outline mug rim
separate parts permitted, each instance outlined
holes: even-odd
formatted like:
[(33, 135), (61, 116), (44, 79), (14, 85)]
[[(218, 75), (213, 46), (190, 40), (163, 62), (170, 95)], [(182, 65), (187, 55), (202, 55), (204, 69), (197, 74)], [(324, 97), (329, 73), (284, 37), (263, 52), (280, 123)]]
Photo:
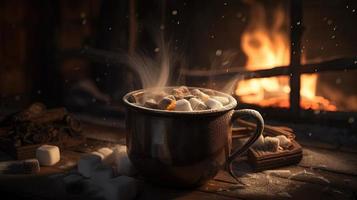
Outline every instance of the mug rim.
[(220, 109), (214, 109), (195, 111), (176, 111), (164, 110), (149, 108), (130, 102), (128, 101), (129, 97), (133, 95), (141, 92), (153, 90), (158, 89), (171, 89), (176, 88), (181, 86), (166, 86), (164, 87), (155, 87), (137, 90), (127, 93), (123, 98), (124, 103), (130, 107), (135, 109), (149, 112), (154, 113), (166, 115), (193, 115), (210, 114), (223, 113), (233, 109), (237, 106), (237, 102), (235, 98), (234, 98), (230, 95), (226, 93), (218, 91), (213, 89), (199, 87), (195, 87), (185, 86), (190, 89), (208, 89), (214, 91), (219, 96), (223, 96), (228, 98), (230, 102), (222, 108)]

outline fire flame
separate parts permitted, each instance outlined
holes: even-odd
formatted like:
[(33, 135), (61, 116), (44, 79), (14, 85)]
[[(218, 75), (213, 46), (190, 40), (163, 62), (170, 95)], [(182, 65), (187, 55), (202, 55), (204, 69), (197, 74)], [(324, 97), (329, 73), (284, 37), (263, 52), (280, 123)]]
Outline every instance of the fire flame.
[[(285, 66), (289, 65), (290, 59), (290, 48), (288, 34), (284, 29), (286, 17), (283, 8), (278, 8), (274, 13), (273, 20), (273, 24), (269, 25), (266, 22), (267, 17), (263, 5), (256, 3), (252, 6), (251, 15), (252, 20), (242, 35), (241, 40), (242, 49), (248, 58), (245, 66), (247, 70), (254, 70), (267, 69), (279, 66)], [(243, 80), (239, 80), (235, 92), (242, 102), (264, 106), (280, 107), (289, 108), (289, 95), (290, 91), (289, 82), (289, 77), (277, 77)], [(336, 107), (330, 103), (327, 99), (316, 95), (316, 86), (318, 75), (314, 74), (310, 75), (301, 75), (301, 88), (300, 92), (301, 98), (301, 107), (305, 109), (330, 110), (336, 110)]]

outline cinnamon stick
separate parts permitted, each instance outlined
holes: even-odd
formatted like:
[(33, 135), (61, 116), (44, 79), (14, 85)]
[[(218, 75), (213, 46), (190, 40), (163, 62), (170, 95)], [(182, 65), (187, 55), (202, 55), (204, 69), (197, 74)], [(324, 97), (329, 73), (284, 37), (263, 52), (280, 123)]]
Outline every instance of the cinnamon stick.
[(29, 121), (40, 124), (45, 123), (58, 121), (62, 121), (67, 114), (68, 113), (66, 109), (62, 107), (62, 108), (49, 109), (47, 110), (39, 116), (29, 119)]

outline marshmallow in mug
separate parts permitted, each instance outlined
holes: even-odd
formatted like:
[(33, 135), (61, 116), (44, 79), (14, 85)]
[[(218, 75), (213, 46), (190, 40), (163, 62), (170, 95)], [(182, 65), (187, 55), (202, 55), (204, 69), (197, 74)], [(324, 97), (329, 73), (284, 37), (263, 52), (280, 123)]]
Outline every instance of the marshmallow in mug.
[(219, 101), (215, 99), (211, 98), (210, 98), (205, 102), (207, 106), (211, 109), (219, 109), (223, 108), (223, 104)]
[(177, 111), (193, 111), (193, 110), (189, 101), (185, 99), (181, 99), (177, 101), (176, 100), (176, 105), (174, 110)]
[(198, 89), (193, 89), (191, 93), (195, 96), (199, 97), (203, 102), (205, 102), (211, 97)]
[(177, 88), (174, 88), (172, 91), (174, 97), (179, 100), (179, 99), (183, 99), (186, 96), (191, 95), (190, 91), (189, 90), (186, 86), (181, 86)]
[(156, 101), (152, 98), (148, 99), (147, 99), (144, 104), (145, 107), (156, 109), (158, 108), (158, 105)]
[(172, 95), (168, 95), (170, 96), (167, 96), (161, 99), (158, 104), (158, 108), (164, 110), (174, 110), (176, 105), (176, 101), (174, 96)]
[(206, 104), (199, 99), (197, 98), (192, 98), (190, 99), (189, 100), (189, 101), (193, 110), (206, 110), (207, 108)]
[(214, 96), (210, 97), (220, 102), (224, 105), (230, 104), (228, 103), (230, 102), (229, 99), (227, 97), (219, 96)]

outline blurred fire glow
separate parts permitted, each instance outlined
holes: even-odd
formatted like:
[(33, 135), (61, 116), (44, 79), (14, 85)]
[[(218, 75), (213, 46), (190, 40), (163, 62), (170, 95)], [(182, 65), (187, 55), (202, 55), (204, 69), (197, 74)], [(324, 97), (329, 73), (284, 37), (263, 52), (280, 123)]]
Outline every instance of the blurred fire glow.
[[(252, 70), (269, 69), (278, 66), (285, 66), (289, 65), (290, 59), (290, 50), (288, 34), (283, 28), (286, 16), (282, 8), (279, 8), (274, 12), (273, 21), (269, 26), (266, 21), (267, 19), (266, 13), (262, 5), (256, 3), (252, 5), (251, 14), (251, 21), (242, 35), (241, 40), (242, 49), (248, 58), (245, 66), (247, 70)], [(260, 78), (238, 81), (235, 93), (243, 103), (256, 104), (265, 107), (278, 107), (289, 108), (289, 94), (290, 90), (289, 83), (289, 77), (281, 76), (282, 77)], [(316, 95), (316, 86), (318, 75), (314, 74), (311, 75), (301, 75), (301, 88), (300, 92), (301, 96), (301, 107), (305, 109), (324, 110), (335, 111), (336, 107), (323, 97)]]

